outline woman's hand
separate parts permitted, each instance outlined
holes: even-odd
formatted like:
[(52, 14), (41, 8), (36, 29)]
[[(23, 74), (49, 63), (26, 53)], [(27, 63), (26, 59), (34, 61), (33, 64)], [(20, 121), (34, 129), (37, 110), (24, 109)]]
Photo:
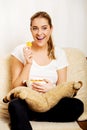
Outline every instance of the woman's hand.
[(32, 64), (32, 53), (31, 48), (26, 46), (26, 47), (23, 48), (23, 51), (25, 59), (25, 64)]
[(42, 84), (37, 82), (33, 82), (31, 87), (32, 87), (33, 90), (44, 93), (48, 91), (54, 87), (51, 81), (50, 81), (46, 79), (42, 80), (45, 82)]

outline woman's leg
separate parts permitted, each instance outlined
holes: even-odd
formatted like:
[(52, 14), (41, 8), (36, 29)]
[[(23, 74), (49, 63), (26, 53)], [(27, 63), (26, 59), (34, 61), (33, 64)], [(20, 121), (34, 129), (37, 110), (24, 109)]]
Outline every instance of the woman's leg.
[(37, 120), (42, 121), (46, 121), (61, 122), (67, 122), (76, 121), (78, 118), (83, 112), (83, 103), (78, 99), (74, 98), (70, 98), (66, 97), (66, 98), (61, 99), (59, 103), (51, 109), (48, 111), (44, 113), (39, 113), (37, 119)]
[(13, 99), (9, 104), (8, 110), (9, 110), (10, 117), (11, 121), (11, 130), (32, 130), (31, 125), (30, 125), (28, 116), (27, 112), (28, 108), (26, 103), (25, 102), (25, 101), (18, 99)]
[(29, 122), (29, 120), (43, 121), (58, 122), (67, 122), (76, 121), (81, 114), (82, 114), (83, 110), (83, 104), (79, 99), (71, 98), (66, 98), (68, 97), (61, 99), (59, 103), (49, 110), (50, 111), (39, 113), (40, 112), (35, 112), (28, 108), (27, 104), (23, 101), (19, 99), (15, 99), (10, 102), (9, 107), (9, 111), (11, 119), (11, 130), (32, 130), (31, 126)]

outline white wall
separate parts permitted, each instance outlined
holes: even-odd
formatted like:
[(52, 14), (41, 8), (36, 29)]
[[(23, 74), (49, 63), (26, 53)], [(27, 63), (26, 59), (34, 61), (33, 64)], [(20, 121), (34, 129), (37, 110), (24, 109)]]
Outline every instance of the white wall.
[(54, 31), (53, 32), (53, 37), (56, 45), (58, 45), (64, 47), (73, 47), (78, 48), (84, 52), (87, 57), (87, 0), (48, 0), (50, 1), (45, 0), (41, 1), (43, 0), (0, 0), (0, 56), (8, 53), (11, 52), (12, 49), (18, 45), (22, 43), (24, 43), (29, 40), (32, 40), (32, 37), (29, 28), (29, 20), (33, 13), (37, 12), (35, 11), (43, 10), (48, 12), (51, 16), (53, 20)]

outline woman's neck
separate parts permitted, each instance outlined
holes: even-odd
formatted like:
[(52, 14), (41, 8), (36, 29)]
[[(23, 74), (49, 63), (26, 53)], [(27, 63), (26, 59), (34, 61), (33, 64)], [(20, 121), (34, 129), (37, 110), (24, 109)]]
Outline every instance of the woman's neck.
[(40, 47), (33, 43), (32, 48), (33, 58), (36, 62), (37, 64), (42, 65), (48, 65), (51, 61), (51, 59), (49, 59), (48, 54), (47, 44), (46, 46), (42, 46), (42, 48), (40, 45)]

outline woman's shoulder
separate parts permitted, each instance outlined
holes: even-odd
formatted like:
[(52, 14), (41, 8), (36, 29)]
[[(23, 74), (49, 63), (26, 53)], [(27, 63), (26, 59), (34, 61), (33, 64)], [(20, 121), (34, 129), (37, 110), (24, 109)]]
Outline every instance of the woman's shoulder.
[(55, 52), (56, 60), (58, 65), (58, 69), (60, 69), (65, 67), (69, 65), (68, 62), (68, 60), (65, 52), (63, 48), (59, 47), (55, 47)]
[(11, 55), (12, 55), (22, 62), (23, 63), (24, 62), (23, 49), (25, 46), (25, 44), (22, 44), (17, 46), (12, 50)]
[(65, 52), (63, 48), (58, 46), (55, 46), (55, 55), (57, 58), (61, 56), (61, 55), (65, 55)]
[(14, 50), (18, 50), (23, 49), (23, 47), (26, 45), (24, 44), (19, 44), (21, 45), (17, 45), (13, 50), (14, 52)]

